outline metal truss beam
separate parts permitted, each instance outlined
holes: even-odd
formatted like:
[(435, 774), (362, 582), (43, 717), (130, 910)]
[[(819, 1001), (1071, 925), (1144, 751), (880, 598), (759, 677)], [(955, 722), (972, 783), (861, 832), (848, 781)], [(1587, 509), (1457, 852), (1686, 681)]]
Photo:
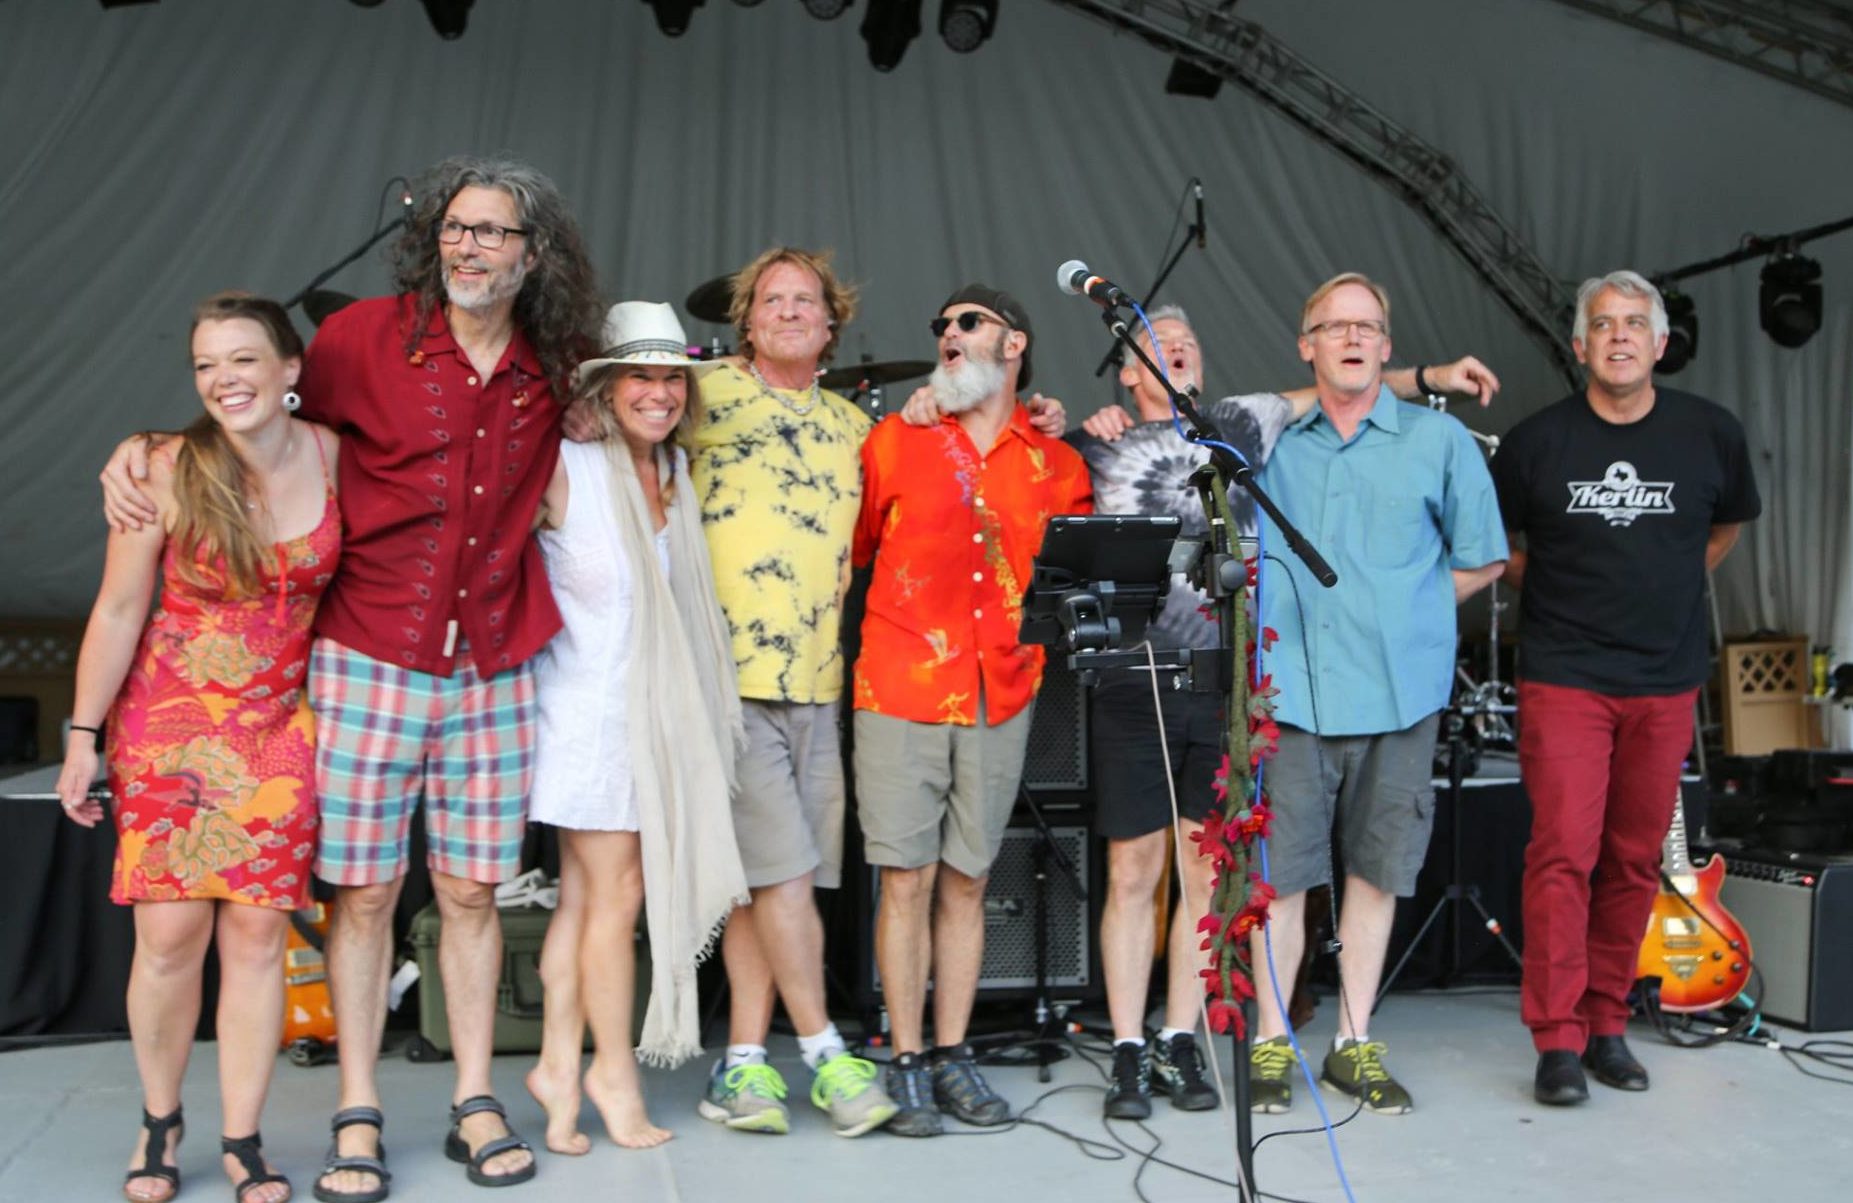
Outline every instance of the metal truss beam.
[(1560, 4), (1617, 21), (1853, 107), (1853, 7), (1828, 0), (1555, 0)]
[(1517, 232), (1495, 212), (1450, 159), (1300, 57), (1257, 24), (1231, 15), (1236, 0), (1053, 0), (1064, 7), (1138, 37), (1166, 53), (1243, 87), (1391, 188), (1419, 212), (1470, 265), (1546, 351), (1573, 386), (1581, 380), (1567, 343), (1574, 302), (1571, 290), (1549, 270)]

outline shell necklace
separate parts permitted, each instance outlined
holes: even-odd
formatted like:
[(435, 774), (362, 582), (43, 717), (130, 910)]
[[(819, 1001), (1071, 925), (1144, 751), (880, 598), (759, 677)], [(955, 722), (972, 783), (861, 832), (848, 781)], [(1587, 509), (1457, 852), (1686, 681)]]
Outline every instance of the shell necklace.
[(744, 364), (758, 387), (762, 395), (775, 401), (795, 415), (800, 417), (807, 415), (815, 409), (820, 400), (821, 393), (819, 383), (815, 376), (811, 380), (808, 401), (801, 406), (773, 388), (765, 379), (753, 361), (749, 359)]

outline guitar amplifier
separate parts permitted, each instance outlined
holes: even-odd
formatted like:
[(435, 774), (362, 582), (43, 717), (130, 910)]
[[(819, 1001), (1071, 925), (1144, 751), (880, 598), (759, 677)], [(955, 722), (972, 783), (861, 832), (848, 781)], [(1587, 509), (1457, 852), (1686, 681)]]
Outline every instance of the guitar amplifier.
[(1727, 869), (1720, 899), (1749, 933), (1761, 982), (1761, 1008), (1768, 1018), (1807, 1031), (1853, 1030), (1853, 959), (1844, 955), (1849, 932), (1853, 930), (1853, 858), (1746, 848), (1724, 851)]

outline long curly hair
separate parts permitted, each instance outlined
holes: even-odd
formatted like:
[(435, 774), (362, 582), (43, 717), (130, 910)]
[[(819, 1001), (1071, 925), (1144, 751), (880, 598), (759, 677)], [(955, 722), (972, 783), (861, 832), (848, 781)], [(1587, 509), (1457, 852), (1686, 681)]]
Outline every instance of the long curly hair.
[[(248, 502), (256, 491), (247, 467), (234, 450), (217, 420), (206, 414), (185, 429), (176, 454), (173, 486), (177, 519), (171, 536), (176, 546), (176, 570), (183, 581), (199, 589), (216, 588), (222, 580), (234, 597), (253, 597), (261, 594), (269, 551), (252, 523)], [(274, 351), (285, 360), (302, 360), (305, 345), (282, 307), (276, 301), (230, 290), (208, 297), (196, 307), (188, 336), (204, 322), (248, 319), (263, 328)]]
[(513, 198), (534, 262), (514, 302), (514, 320), (536, 353), (559, 398), (569, 396), (572, 369), (595, 348), (603, 312), (592, 266), (580, 231), (556, 185), (540, 171), (515, 159), (455, 156), (432, 166), (415, 184), (416, 204), (390, 254), (396, 291), (416, 296), (416, 321), (406, 333), (406, 354), (414, 352), (433, 314), (446, 302), (438, 229), (452, 199), (465, 187), (499, 188)]
[(858, 288), (837, 275), (832, 264), (833, 252), (827, 249), (816, 251), (786, 246), (775, 246), (765, 250), (737, 272), (732, 279), (729, 314), (745, 358), (751, 360), (757, 354), (746, 329), (759, 279), (776, 264), (787, 263), (808, 270), (818, 277), (823, 291), (823, 300), (831, 325), (830, 337), (819, 357), (820, 362), (830, 362), (838, 346), (841, 330), (854, 319), (858, 306)]

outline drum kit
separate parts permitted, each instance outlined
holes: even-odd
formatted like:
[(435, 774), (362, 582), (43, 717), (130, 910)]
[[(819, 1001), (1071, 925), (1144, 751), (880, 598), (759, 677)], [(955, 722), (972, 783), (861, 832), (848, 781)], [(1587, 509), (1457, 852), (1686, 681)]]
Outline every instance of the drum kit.
[[(840, 393), (878, 417), (885, 413), (884, 386), (928, 376), (936, 366), (932, 360), (878, 360), (865, 354), (859, 362), (819, 371), (818, 380), (821, 387)], [(731, 327), (732, 273), (707, 280), (692, 290), (685, 299), (685, 308), (690, 318), (716, 325)], [(716, 359), (732, 354), (734, 350), (715, 335), (706, 347), (691, 347), (691, 353), (700, 359)]]

